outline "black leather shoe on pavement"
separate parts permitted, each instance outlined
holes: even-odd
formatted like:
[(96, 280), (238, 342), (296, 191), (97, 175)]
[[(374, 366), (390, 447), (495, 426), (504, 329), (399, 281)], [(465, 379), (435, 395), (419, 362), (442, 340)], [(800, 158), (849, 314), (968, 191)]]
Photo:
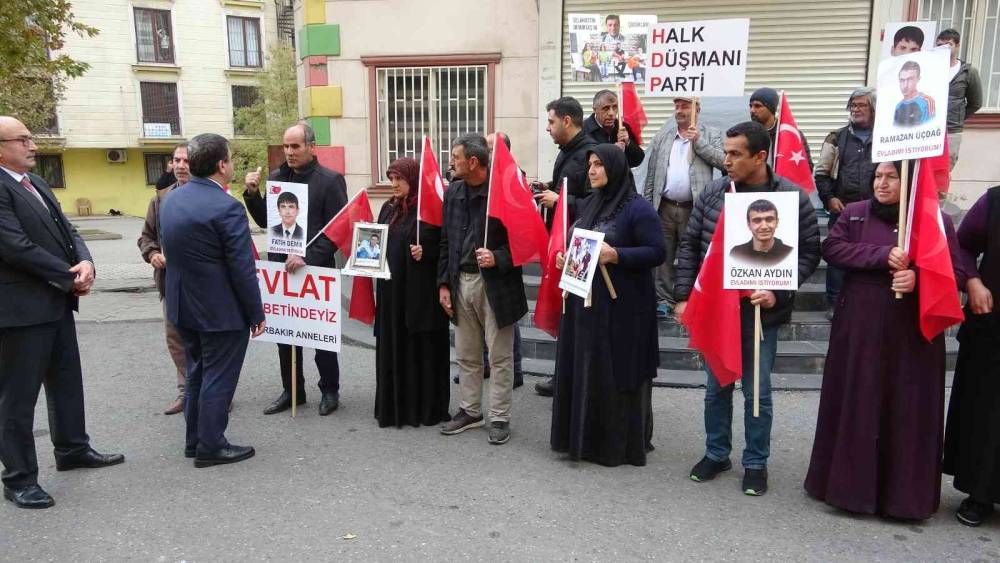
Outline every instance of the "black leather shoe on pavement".
[(968, 496), (961, 504), (956, 513), (956, 518), (961, 524), (972, 527), (978, 527), (993, 511), (993, 507), (992, 503), (979, 502)]
[(542, 396), (549, 397), (553, 396), (553, 379), (555, 378), (549, 377), (545, 382), (536, 383), (535, 388), (536, 393)]
[(56, 464), (57, 471), (65, 471), (82, 468), (101, 468), (123, 463), (125, 459), (124, 455), (120, 454), (101, 454), (92, 449), (88, 449), (83, 453), (70, 457), (61, 459), (57, 459)]
[[(273, 402), (268, 407), (264, 409), (263, 414), (267, 415), (279, 413), (287, 410), (291, 408), (291, 392), (285, 391)], [(306, 394), (300, 391), (297, 396), (297, 405), (301, 405), (306, 403)]]
[(196, 457), (196, 448), (191, 448), (185, 447), (184, 452), (184, 454), (185, 458), (192, 459)]
[(218, 465), (236, 463), (250, 458), (254, 456), (255, 452), (254, 448), (246, 446), (238, 446), (230, 445), (229, 447), (221, 449), (208, 455), (195, 457), (194, 466), (197, 468), (203, 468)]
[(690, 479), (697, 482), (703, 482), (712, 480), (719, 474), (724, 471), (730, 470), (732, 467), (731, 461), (727, 459), (723, 462), (714, 461), (704, 456), (692, 469), (689, 474)]
[(38, 485), (34, 484), (20, 489), (15, 489), (4, 487), (4, 498), (12, 502), (17, 506), (21, 508), (32, 509), (43, 509), (48, 508), (54, 505), (54, 499)]
[(319, 412), (320, 416), (326, 416), (336, 411), (339, 407), (339, 393), (323, 393), (319, 406)]

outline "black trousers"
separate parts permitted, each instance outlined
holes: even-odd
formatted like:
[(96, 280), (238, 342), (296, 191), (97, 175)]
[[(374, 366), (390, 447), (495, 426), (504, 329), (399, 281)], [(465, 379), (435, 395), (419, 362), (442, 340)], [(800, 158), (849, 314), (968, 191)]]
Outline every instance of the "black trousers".
[(68, 306), (65, 315), (59, 321), (24, 327), (0, 329), (0, 459), (5, 467), (1, 477), (5, 486), (16, 488), (37, 484), (38, 467), (33, 432), (34, 411), (41, 387), (45, 386), (51, 439), (57, 460), (80, 454), (89, 449), (89, 438), (85, 429), (84, 400), (80, 359), (73, 312)]
[(229, 446), (224, 434), (228, 424), (228, 407), (232, 400), (238, 383), (249, 340), (249, 328), (237, 331), (209, 332), (192, 331), (177, 326), (184, 344), (187, 363), (185, 395), (186, 449), (196, 449), (196, 454), (206, 455)]
[[(315, 361), (320, 377), (318, 387), (323, 393), (338, 393), (340, 373), (337, 353), (324, 350), (315, 349)], [(291, 392), (291, 345), (278, 344), (279, 360), (283, 387), (285, 391)], [(297, 392), (299, 397), (305, 397), (305, 383), (303, 373), (303, 347), (297, 347), (296, 359), (297, 385)]]

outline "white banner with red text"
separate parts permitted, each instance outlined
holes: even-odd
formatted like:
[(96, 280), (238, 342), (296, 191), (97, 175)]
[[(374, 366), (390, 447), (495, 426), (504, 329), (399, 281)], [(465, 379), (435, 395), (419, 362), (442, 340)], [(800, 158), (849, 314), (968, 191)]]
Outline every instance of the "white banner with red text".
[(293, 274), (286, 273), (284, 263), (259, 260), (256, 264), (258, 280), (266, 321), (266, 330), (257, 340), (339, 352), (341, 339), (341, 288), (340, 271), (336, 269), (308, 266), (302, 267)]

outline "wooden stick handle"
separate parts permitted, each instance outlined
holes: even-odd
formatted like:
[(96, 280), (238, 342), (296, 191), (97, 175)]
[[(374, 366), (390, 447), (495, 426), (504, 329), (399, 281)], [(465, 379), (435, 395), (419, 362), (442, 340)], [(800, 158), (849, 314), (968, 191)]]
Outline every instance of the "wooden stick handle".
[(760, 344), (762, 336), (761, 313), (760, 305), (755, 305), (754, 340), (754, 356), (753, 360), (754, 364), (753, 379), (753, 417), (759, 417), (760, 374)]
[(607, 268), (604, 264), (600, 264), (599, 267), (606, 286), (612, 299), (615, 300), (617, 299), (617, 294), (614, 287), (609, 275)]
[[(897, 246), (902, 249), (906, 242), (906, 228), (908, 213), (908, 207), (907, 203), (908, 199), (909, 170), (910, 160), (903, 160), (901, 170), (901, 178), (899, 208), (897, 234)], [(899, 292), (895, 292), (895, 299), (903, 299), (903, 294)]]
[(291, 394), (292, 398), (291, 405), (291, 416), (293, 419), (296, 415), (297, 399), (297, 356), (298, 346), (291, 346)]

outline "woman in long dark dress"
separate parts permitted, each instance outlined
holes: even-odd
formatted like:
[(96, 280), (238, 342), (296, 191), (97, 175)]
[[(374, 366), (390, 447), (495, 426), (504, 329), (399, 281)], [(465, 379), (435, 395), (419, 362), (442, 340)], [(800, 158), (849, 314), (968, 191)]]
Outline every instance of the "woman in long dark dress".
[(575, 460), (586, 460), (609, 466), (625, 463), (644, 466), (652, 432), (651, 383), (658, 366), (658, 337), (653, 269), (663, 262), (666, 254), (658, 216), (649, 203), (638, 195), (623, 152), (614, 145), (598, 145), (588, 154), (590, 183), (594, 191), (582, 208), (580, 219), (572, 226), (603, 232), (605, 237), (597, 262), (606, 266), (618, 297), (613, 301), (599, 271), (595, 276), (591, 291), (592, 306), (586, 307), (583, 299), (572, 294), (567, 297), (566, 312), (561, 321), (556, 361), (551, 438), (551, 447)]
[[(965, 259), (965, 267), (970, 279), (967, 283), (968, 301), (965, 311), (966, 319), (958, 333), (960, 345), (949, 407), (945, 441), (944, 472), (954, 476), (953, 486), (968, 495), (955, 514), (964, 525), (977, 526), (993, 512), (993, 504), (1000, 501), (1000, 317), (996, 309), (1000, 295), (1000, 185), (988, 190), (972, 207), (961, 223), (957, 237)], [(977, 268), (976, 263), (981, 254), (983, 259)]]
[[(413, 158), (400, 158), (388, 166), (388, 176), (393, 186), (393, 198), (384, 205), (379, 214), (379, 222), (389, 225), (387, 243), (383, 246), (392, 279), (377, 281), (376, 342), (376, 396), (374, 412), (380, 427), (434, 425), (451, 419), (448, 413), (450, 397), (448, 319), (438, 303), (436, 275), (440, 229), (426, 224), (418, 224), (416, 212), (419, 166)], [(416, 231), (420, 227), (420, 246), (416, 244)]]
[[(812, 497), (847, 511), (908, 519), (926, 519), (934, 513), (939, 505), (944, 404), (945, 346), (943, 333), (929, 343), (920, 332), (916, 286), (919, 281), (905, 252), (896, 246), (900, 187), (899, 163), (885, 162), (876, 167), (873, 200), (849, 204), (823, 244), (823, 256), (830, 265), (846, 270), (845, 282), (836, 304), (822, 386), (816, 433), (805, 489)], [(954, 264), (958, 258), (958, 249), (951, 221), (943, 217)], [(956, 267), (956, 279), (962, 284), (962, 268)], [(904, 294), (902, 299), (895, 299), (894, 291)]]

